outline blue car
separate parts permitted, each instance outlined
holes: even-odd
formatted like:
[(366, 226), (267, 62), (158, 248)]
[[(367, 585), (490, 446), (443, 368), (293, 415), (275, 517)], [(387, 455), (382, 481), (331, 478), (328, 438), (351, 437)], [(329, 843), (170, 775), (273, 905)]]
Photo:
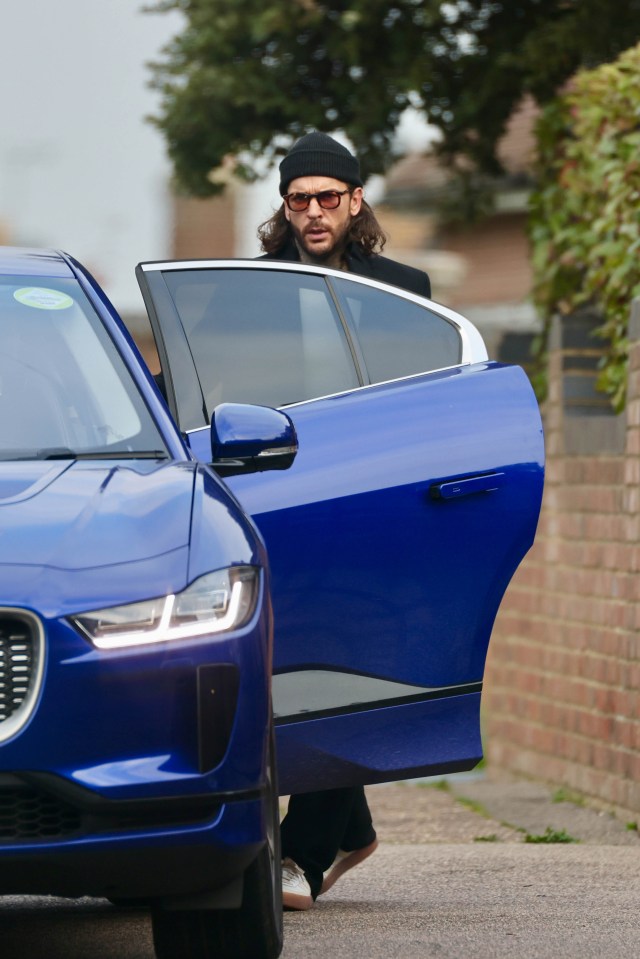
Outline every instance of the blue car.
[(543, 439), (536, 400), (522, 370), (489, 362), (481, 337), (468, 321), (444, 307), (384, 284), (322, 268), (265, 261), (188, 261), (139, 264), (137, 273), (157, 345), (163, 395), (104, 293), (79, 263), (61, 252), (2, 249), (0, 261), (0, 893), (87, 895), (149, 907), (158, 959), (275, 958), (282, 946), (277, 782), (282, 794), (470, 769), (482, 756), (479, 715), (484, 665), (492, 624), (506, 586), (533, 540), (543, 491)]

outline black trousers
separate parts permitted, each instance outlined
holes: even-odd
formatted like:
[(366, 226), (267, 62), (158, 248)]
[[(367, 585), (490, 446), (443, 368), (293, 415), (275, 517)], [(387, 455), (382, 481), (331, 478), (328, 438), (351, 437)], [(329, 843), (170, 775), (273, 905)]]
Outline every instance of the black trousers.
[(332, 865), (338, 850), (351, 851), (368, 846), (377, 837), (363, 787), (355, 786), (290, 796), (287, 814), (281, 824), (282, 858), (291, 858), (304, 871), (314, 900), (320, 892), (324, 872)]

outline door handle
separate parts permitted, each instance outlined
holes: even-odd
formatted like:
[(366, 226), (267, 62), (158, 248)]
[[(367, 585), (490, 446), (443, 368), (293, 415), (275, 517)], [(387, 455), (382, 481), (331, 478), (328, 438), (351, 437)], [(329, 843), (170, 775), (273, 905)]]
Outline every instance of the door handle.
[(505, 474), (501, 472), (496, 472), (455, 480), (446, 480), (433, 484), (430, 488), (430, 497), (436, 499), (453, 499), (480, 492), (491, 492), (497, 490), (503, 485)]

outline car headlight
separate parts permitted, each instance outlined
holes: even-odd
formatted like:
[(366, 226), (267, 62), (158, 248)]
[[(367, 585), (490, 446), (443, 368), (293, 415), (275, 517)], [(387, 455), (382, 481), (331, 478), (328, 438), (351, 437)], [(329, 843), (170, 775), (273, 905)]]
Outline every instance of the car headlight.
[(248, 621), (254, 613), (258, 596), (259, 568), (244, 566), (215, 571), (198, 578), (182, 592), (140, 602), (82, 613), (69, 617), (70, 622), (98, 648), (109, 649), (191, 638), (237, 629)]

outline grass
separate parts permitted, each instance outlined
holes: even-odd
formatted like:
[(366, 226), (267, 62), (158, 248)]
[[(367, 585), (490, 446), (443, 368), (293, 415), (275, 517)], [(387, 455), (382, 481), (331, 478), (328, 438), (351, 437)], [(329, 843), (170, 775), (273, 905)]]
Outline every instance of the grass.
[(633, 831), (638, 832), (639, 828), (638, 823), (637, 821), (631, 821), (626, 823), (626, 829), (629, 831)]
[(474, 837), (474, 842), (500, 842), (499, 837), (494, 833), (486, 835)]
[(418, 782), (417, 784), (418, 788), (422, 788), (435, 789), (445, 792), (450, 792), (450, 786), (449, 782), (445, 779), (441, 779), (428, 782)]
[(524, 843), (576, 843), (580, 841), (566, 832), (564, 829), (556, 830), (549, 826), (543, 834), (533, 834), (525, 832)]
[[(473, 812), (487, 819), (494, 819), (484, 805), (478, 801), (462, 796), (453, 794), (453, 797), (456, 802)], [(452, 792), (450, 783), (446, 778), (428, 783), (422, 783), (418, 785), (437, 790), (450, 793)], [(496, 841), (497, 837), (486, 840), (484, 837), (479, 837), (477, 841)]]
[(565, 788), (560, 787), (553, 793), (552, 800), (555, 803), (568, 802), (578, 806), (586, 806), (586, 799), (580, 794)]
[(444, 792), (450, 792), (450, 784), (447, 779), (443, 779), (438, 781), (433, 784), (433, 788), (437, 789)]
[(486, 818), (492, 818), (484, 806), (479, 802), (465, 797), (457, 796), (455, 798), (457, 802), (474, 812)]

